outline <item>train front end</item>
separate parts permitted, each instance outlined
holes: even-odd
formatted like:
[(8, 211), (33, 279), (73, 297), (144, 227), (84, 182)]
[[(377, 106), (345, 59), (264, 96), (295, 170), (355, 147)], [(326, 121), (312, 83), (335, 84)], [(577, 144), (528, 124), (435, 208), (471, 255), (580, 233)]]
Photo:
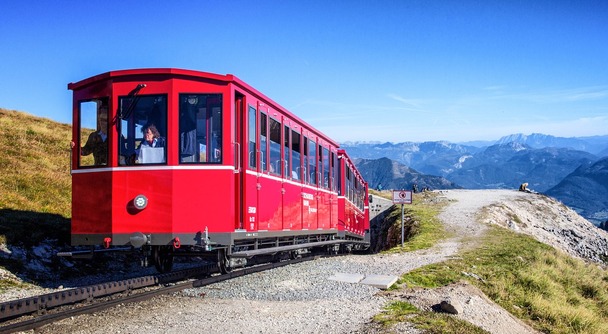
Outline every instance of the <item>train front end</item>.
[(72, 223), (71, 230), (73, 246), (124, 247), (147, 248), (157, 255), (186, 246), (209, 247), (208, 230), (218, 233), (234, 231), (234, 169), (229, 158), (223, 154), (231, 143), (223, 136), (231, 131), (224, 126), (225, 110), (229, 109), (223, 97), (229, 94), (229, 86), (223, 76), (209, 74), (192, 80), (187, 70), (150, 69), (108, 72), (67, 86), (73, 92), (72, 190)]

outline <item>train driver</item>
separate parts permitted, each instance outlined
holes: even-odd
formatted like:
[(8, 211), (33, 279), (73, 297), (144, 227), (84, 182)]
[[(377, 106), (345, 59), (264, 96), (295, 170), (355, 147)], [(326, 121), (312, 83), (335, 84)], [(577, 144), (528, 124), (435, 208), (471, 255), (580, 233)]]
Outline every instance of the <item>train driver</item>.
[(138, 163), (161, 163), (165, 161), (164, 156), (164, 149), (166, 145), (166, 141), (164, 137), (161, 136), (158, 130), (154, 124), (147, 124), (142, 130), (144, 136), (143, 140), (136, 151), (138, 158)]

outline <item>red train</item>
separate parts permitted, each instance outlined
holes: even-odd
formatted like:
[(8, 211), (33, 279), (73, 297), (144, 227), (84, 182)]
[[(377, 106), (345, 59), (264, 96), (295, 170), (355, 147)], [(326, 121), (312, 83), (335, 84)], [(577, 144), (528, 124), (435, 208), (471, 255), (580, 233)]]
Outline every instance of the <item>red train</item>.
[(331, 252), (369, 247), (369, 225), (367, 185), (346, 153), (337, 143), (235, 76), (169, 68), (111, 71), (67, 85), (73, 92), (72, 211), (71, 245), (111, 249), (118, 247), (140, 249), (162, 272), (171, 270), (174, 256), (188, 254), (216, 255), (221, 269), (226, 272), (258, 256), (297, 256), (318, 248)]

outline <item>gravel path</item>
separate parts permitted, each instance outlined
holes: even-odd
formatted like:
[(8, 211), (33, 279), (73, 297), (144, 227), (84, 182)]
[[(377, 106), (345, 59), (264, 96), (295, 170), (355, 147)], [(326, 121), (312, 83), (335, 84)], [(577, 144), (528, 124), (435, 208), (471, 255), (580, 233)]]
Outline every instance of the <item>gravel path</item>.
[[(476, 222), (476, 215), (482, 207), (499, 202), (515, 200), (527, 194), (508, 190), (487, 190), (479, 191), (451, 190), (439, 194), (451, 202), (439, 216), (453, 236), (431, 249), (395, 255), (356, 255), (318, 260), (281, 268), (171, 295), (161, 297), (142, 303), (123, 305), (95, 315), (78, 316), (40, 329), (35, 333), (203, 333), (365, 333), (377, 331), (367, 325), (372, 316), (381, 312), (388, 300), (378, 289), (369, 286), (327, 280), (335, 273), (398, 275), (428, 264), (443, 261), (454, 255), (466, 240), (470, 241), (487, 227)], [(426, 308), (438, 303), (442, 298), (451, 297), (461, 300), (465, 312), (457, 316), (472, 322), (493, 333), (526, 333), (532, 331), (498, 307), (469, 285), (461, 285), (432, 290), (421, 289), (402, 297), (422, 308)], [(405, 324), (401, 324), (393, 330), (403, 333), (415, 333), (419, 332)]]

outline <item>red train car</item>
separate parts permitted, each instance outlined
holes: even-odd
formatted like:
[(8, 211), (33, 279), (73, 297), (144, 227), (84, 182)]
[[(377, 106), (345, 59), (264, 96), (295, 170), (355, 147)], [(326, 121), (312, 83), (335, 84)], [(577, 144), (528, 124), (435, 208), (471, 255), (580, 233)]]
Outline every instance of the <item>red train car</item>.
[(365, 240), (369, 243), (369, 231), (370, 227), (369, 222), (368, 197), (368, 186), (350, 158), (344, 149), (339, 149), (338, 154), (341, 161), (340, 166), (340, 196), (338, 197), (339, 221), (343, 224), (344, 230), (359, 235), (364, 235)]
[(171, 270), (174, 254), (195, 252), (216, 255), (222, 270), (227, 271), (257, 256), (296, 256), (316, 248), (336, 251), (341, 248), (366, 248), (369, 244), (369, 223), (367, 207), (367, 186), (346, 154), (337, 143), (235, 76), (169, 68), (111, 71), (67, 85), (73, 93), (72, 212), (71, 245), (110, 248), (127, 246), (143, 250), (161, 272)]

